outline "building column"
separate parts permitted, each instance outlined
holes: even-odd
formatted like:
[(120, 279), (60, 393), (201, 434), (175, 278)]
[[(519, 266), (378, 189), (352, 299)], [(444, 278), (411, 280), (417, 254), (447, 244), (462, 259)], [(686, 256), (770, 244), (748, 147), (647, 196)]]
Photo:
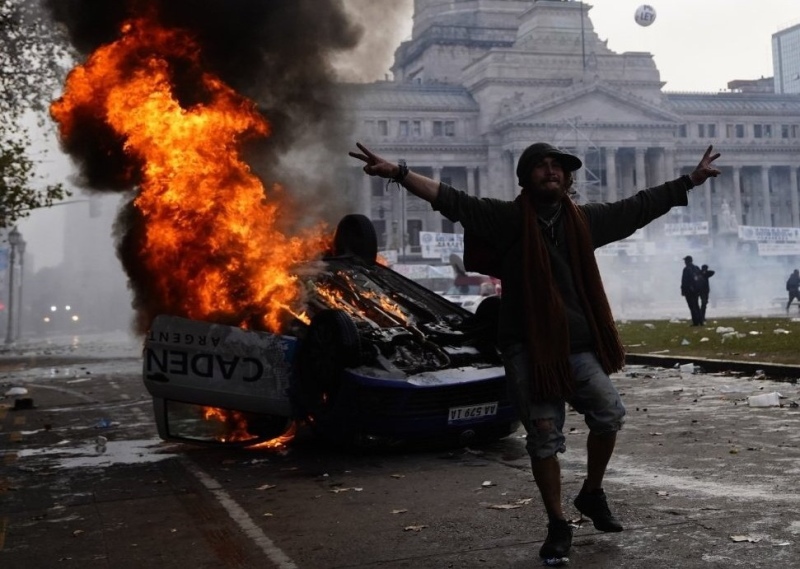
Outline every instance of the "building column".
[(362, 174), (362, 199), (358, 201), (360, 204), (361, 213), (371, 219), (373, 218), (372, 207), (372, 186), (373, 176), (366, 176)]
[(616, 162), (617, 147), (606, 147), (605, 152), (606, 179), (607, 183), (606, 193), (606, 197), (605, 201), (612, 202), (618, 199), (617, 165)]
[(466, 173), (467, 193), (471, 196), (476, 195), (476, 167), (465, 167)]
[(504, 189), (505, 196), (504, 194), (501, 199), (508, 199), (513, 200), (516, 196), (518, 186), (518, 179), (516, 175), (516, 166), (521, 152), (508, 151), (506, 155), (507, 157), (507, 166), (506, 170), (507, 174), (505, 178), (506, 182), (506, 186)]
[(798, 183), (797, 170), (795, 166), (790, 166), (790, 188), (791, 210), (792, 227), (796, 227), (800, 226), (800, 206), (798, 192)]
[(647, 187), (645, 163), (645, 153), (646, 149), (637, 147), (635, 149), (635, 178), (634, 193)]
[(664, 148), (665, 158), (665, 177), (662, 182), (670, 181), (679, 177), (675, 164), (675, 148)]
[(761, 175), (762, 195), (764, 203), (763, 206), (763, 225), (766, 227), (772, 227), (771, 205), (769, 179), (770, 167), (768, 166), (761, 166)]
[(741, 187), (741, 166), (733, 166), (733, 189), (734, 211), (735, 212), (737, 225), (741, 225), (743, 222)]
[(586, 186), (587, 182), (586, 167), (586, 149), (583, 147), (576, 147), (572, 153), (577, 157), (578, 157), (583, 165), (580, 169), (573, 173), (574, 175), (574, 184), (573, 188), (578, 190), (581, 193), (582, 199), (586, 200)]
[[(438, 211), (434, 211), (431, 207), (427, 207), (424, 218), (423, 230), (441, 232), (441, 215)], [(438, 185), (441, 181), (442, 166), (434, 166), (432, 169), (432, 178)]]

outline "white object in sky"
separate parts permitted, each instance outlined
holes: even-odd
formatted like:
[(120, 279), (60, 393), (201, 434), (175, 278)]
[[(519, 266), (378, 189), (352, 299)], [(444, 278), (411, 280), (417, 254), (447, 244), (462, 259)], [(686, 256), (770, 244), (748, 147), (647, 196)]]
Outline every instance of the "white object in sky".
[(638, 25), (645, 27), (650, 26), (654, 22), (656, 17), (656, 11), (652, 6), (645, 4), (639, 6), (636, 10), (635, 15), (635, 20)]

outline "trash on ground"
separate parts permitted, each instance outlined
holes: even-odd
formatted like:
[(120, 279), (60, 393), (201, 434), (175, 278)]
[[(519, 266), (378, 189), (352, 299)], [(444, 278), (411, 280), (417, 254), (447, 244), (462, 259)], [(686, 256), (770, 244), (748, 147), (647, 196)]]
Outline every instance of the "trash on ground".
[(25, 387), (13, 387), (4, 393), (6, 397), (15, 397), (29, 394), (28, 391)]
[(758, 537), (754, 537), (746, 535), (731, 535), (730, 538), (735, 542), (745, 542), (756, 543), (762, 539)]
[(680, 372), (682, 373), (693, 374), (695, 371), (695, 365), (692, 363), (687, 363), (679, 366)]
[(411, 531), (418, 532), (428, 527), (427, 525), (411, 525), (403, 528), (405, 532), (406, 531)]
[(748, 397), (748, 405), (752, 407), (771, 407), (780, 405), (781, 394), (777, 392), (771, 392)]
[(550, 567), (557, 567), (564, 566), (569, 564), (569, 557), (563, 557), (561, 558), (547, 558), (543, 559), (543, 565)]

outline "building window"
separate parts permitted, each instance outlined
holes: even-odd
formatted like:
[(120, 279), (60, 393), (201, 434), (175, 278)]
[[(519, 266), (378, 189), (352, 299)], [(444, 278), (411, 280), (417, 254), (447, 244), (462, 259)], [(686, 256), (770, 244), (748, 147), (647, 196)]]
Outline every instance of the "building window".
[(682, 138), (686, 138), (687, 136), (687, 126), (685, 125), (679, 125), (678, 128), (678, 137)]
[(442, 121), (433, 121), (433, 136), (442, 136), (443, 130), (443, 125)]
[(414, 120), (412, 123), (412, 135), (415, 137), (421, 137), (422, 135), (422, 130), (421, 121), (419, 120)]
[(745, 134), (745, 129), (744, 124), (726, 124), (726, 138), (744, 138)]
[(698, 138), (716, 138), (716, 124), (712, 123), (707, 123), (705, 124), (698, 124)]
[(408, 137), (409, 133), (409, 122), (405, 120), (401, 120), (399, 123), (399, 136), (402, 137)]
[(772, 138), (772, 131), (771, 126), (773, 125), (767, 124), (754, 124), (754, 138)]
[(384, 120), (380, 120), (378, 121), (377, 122), (377, 126), (378, 132), (376, 133), (380, 136), (388, 136), (388, 121)]
[(452, 137), (456, 136), (455, 135), (455, 121), (445, 121), (444, 126), (444, 132), (445, 136)]
[(781, 125), (781, 134), (782, 138), (798, 138), (798, 134), (800, 129), (797, 125)]

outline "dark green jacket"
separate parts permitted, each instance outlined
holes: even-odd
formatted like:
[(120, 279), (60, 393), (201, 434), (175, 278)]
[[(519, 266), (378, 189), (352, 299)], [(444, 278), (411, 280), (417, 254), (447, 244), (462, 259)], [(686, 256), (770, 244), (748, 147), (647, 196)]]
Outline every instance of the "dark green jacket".
[[(518, 202), (475, 197), (442, 183), (432, 207), (453, 222), (460, 222), (465, 229), (491, 246), (499, 259), (499, 277), (502, 282), (502, 297), (498, 341), (501, 348), (524, 341), (526, 333), (524, 317), (522, 261), (522, 208)], [(611, 203), (592, 203), (579, 206), (587, 215), (594, 249), (625, 238), (667, 212), (674, 206), (687, 206), (687, 191), (693, 186), (687, 175), (665, 184), (639, 192), (633, 196)], [(562, 214), (556, 225), (557, 246), (548, 238), (542, 236), (549, 252), (552, 272), (563, 298), (568, 318), (572, 353), (593, 349), (594, 343), (579, 300), (572, 277)]]

